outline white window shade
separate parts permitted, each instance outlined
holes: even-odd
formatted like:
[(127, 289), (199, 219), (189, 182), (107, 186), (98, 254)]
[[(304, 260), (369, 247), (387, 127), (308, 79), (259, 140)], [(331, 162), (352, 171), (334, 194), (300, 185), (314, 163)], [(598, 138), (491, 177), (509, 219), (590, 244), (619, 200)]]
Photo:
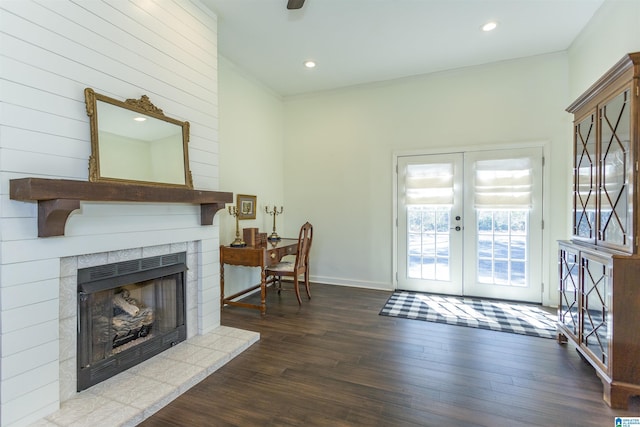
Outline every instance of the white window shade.
[(452, 205), (454, 192), (453, 183), (453, 164), (449, 163), (443, 163), (441, 164), (431, 164), (407, 165), (405, 184), (405, 194), (406, 198), (405, 203), (408, 205)]
[(531, 160), (526, 158), (482, 160), (474, 162), (475, 181), (474, 186), (474, 205), (476, 209), (530, 209), (532, 205), (532, 187), (533, 181)]

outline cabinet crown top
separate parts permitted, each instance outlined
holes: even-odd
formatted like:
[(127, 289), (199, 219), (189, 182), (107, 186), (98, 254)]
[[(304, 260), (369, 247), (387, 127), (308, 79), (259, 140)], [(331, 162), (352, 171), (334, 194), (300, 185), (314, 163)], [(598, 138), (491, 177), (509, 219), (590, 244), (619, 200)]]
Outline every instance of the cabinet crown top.
[(633, 52), (625, 55), (599, 79), (588, 89), (569, 106), (565, 109), (568, 113), (574, 113), (597, 96), (613, 81), (628, 73), (629, 80), (640, 78), (640, 52)]

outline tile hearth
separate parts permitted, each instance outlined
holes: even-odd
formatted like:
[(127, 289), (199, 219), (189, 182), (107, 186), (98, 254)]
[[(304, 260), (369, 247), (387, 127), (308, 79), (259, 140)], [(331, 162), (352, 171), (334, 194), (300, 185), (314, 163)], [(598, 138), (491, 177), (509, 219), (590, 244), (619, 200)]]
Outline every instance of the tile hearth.
[(32, 427), (71, 427), (90, 426), (94, 427), (135, 426), (149, 417), (193, 386), (217, 370), (259, 340), (259, 333), (221, 326), (207, 334), (195, 336), (152, 358), (82, 392), (62, 403), (60, 410), (33, 424)]

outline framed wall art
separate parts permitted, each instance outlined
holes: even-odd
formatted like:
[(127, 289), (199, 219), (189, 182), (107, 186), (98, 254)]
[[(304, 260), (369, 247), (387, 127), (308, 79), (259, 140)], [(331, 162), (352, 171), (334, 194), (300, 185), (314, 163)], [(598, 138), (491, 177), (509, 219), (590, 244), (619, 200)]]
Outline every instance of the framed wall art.
[(238, 219), (241, 220), (256, 219), (256, 205), (257, 197), (250, 195), (244, 195), (238, 194), (237, 199)]

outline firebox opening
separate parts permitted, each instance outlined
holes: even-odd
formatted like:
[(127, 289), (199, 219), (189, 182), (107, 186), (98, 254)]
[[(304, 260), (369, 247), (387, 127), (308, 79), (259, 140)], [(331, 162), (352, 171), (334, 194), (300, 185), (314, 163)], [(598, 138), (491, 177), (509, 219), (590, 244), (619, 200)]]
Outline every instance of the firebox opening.
[(78, 270), (78, 391), (86, 389), (150, 358), (186, 339), (185, 292), (186, 253), (178, 253), (87, 268)]

